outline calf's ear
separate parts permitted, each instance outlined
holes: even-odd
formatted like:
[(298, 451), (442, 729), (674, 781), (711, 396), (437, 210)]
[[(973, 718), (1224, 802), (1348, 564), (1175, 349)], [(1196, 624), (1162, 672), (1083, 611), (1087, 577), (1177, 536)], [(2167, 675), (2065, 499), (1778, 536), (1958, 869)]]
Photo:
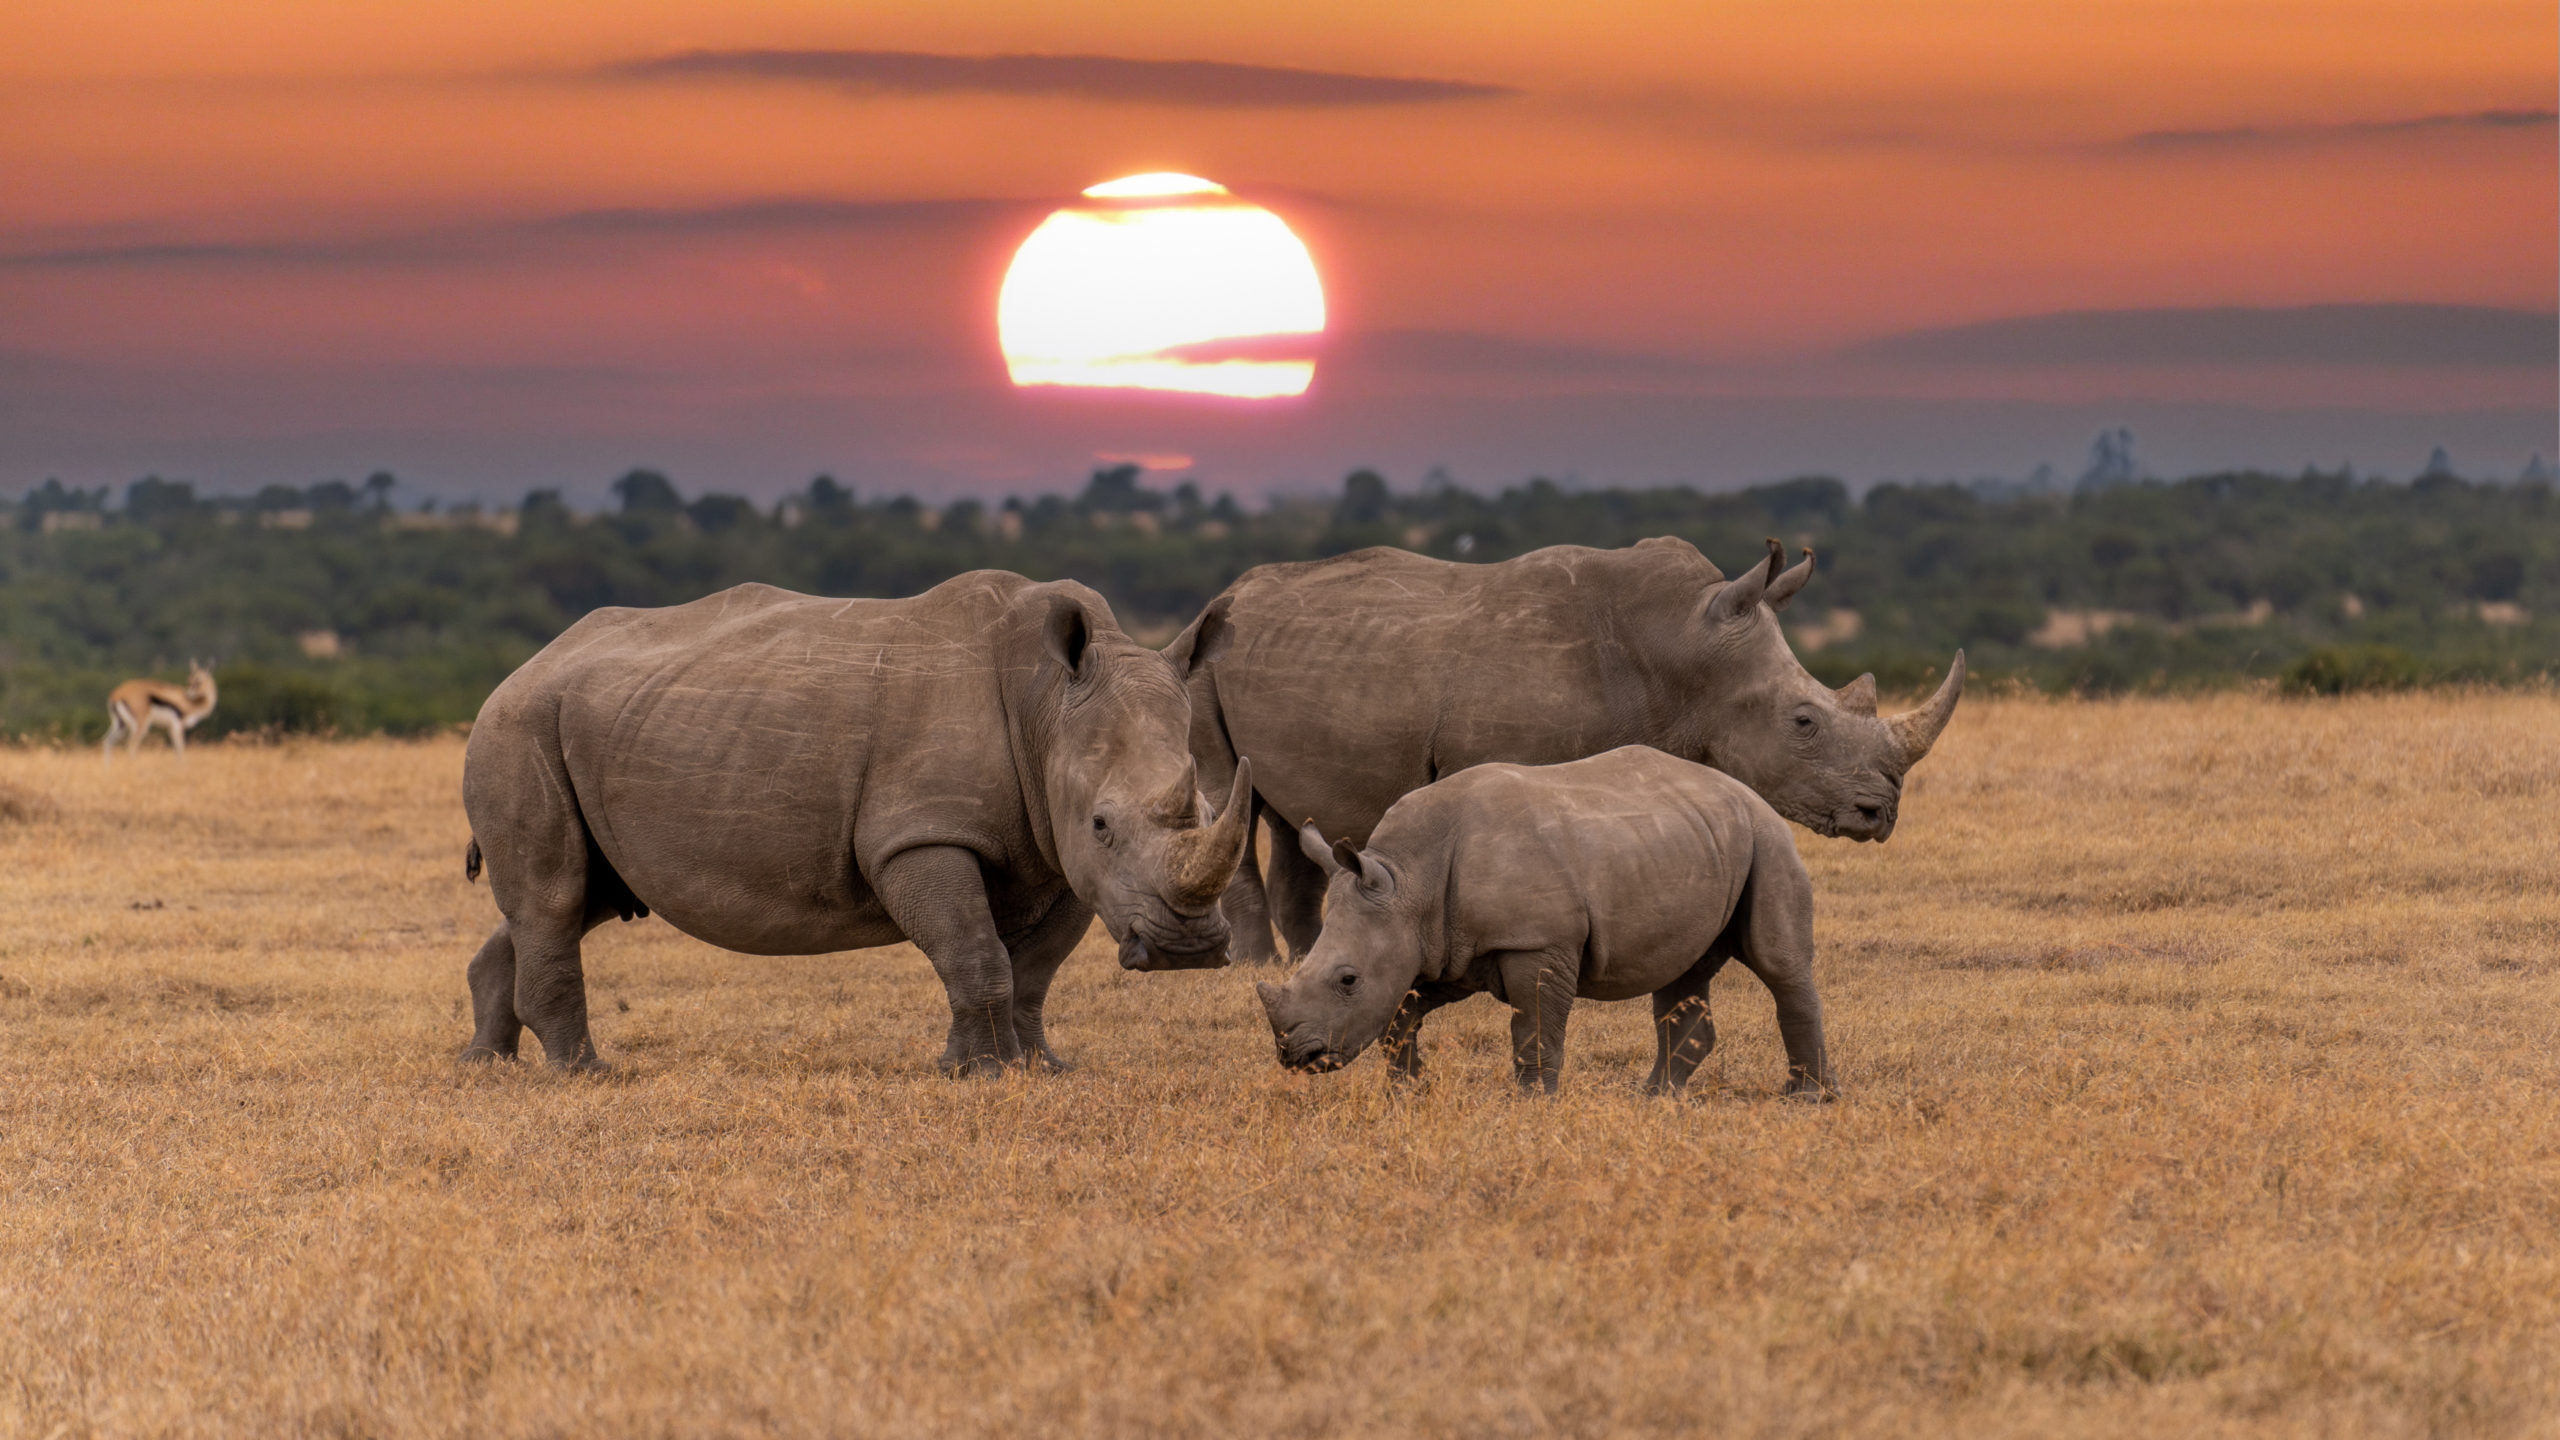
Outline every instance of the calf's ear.
[(1044, 625), (1043, 642), (1045, 651), (1071, 674), (1081, 674), (1081, 665), (1090, 644), (1090, 623), (1080, 603), (1068, 596), (1060, 596), (1053, 603)]
[(1325, 874), (1328, 880), (1345, 868), (1336, 857), (1335, 848), (1324, 839), (1311, 818), (1300, 829), (1297, 836), (1302, 853)]
[(1355, 849), (1346, 842), (1337, 842), (1334, 848), (1335, 859), (1345, 871), (1356, 874), (1361, 889), (1381, 901), (1394, 893), (1394, 878), (1381, 861), (1366, 852)]

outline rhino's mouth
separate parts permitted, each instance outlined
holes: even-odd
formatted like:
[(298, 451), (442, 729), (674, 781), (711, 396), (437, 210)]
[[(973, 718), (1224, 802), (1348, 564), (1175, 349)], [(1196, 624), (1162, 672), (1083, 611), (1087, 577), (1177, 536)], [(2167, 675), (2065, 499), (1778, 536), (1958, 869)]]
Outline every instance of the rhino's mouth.
[(1339, 1051), (1322, 1047), (1293, 1050), (1285, 1045), (1280, 1048), (1279, 1060), (1283, 1067), (1298, 1073), (1329, 1073), (1343, 1068), (1352, 1058)]
[(1134, 929), (1120, 944), (1118, 960), (1124, 970), (1144, 972), (1222, 968), (1230, 964), (1225, 939), (1222, 935), (1193, 948), (1179, 948), (1147, 936)]

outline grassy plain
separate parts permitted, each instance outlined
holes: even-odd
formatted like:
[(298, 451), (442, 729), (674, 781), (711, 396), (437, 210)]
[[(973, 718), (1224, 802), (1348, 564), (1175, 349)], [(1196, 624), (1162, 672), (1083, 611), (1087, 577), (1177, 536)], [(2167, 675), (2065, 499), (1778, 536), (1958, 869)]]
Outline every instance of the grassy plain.
[(1844, 1101), (1787, 1104), (1768, 997), (1736, 970), (1714, 987), (1725, 1043), (1684, 1103), (1638, 1095), (1651, 1041), (1642, 1004), (1583, 1007), (1557, 1101), (1508, 1094), (1504, 1012), (1482, 999), (1434, 1018), (1422, 1093), (1389, 1094), (1377, 1059), (1313, 1080), (1278, 1070), (1245, 973), (1128, 977), (1091, 941), (1060, 980), (1051, 1026), (1075, 1073), (954, 1082), (935, 1075), (944, 1006), (913, 950), (775, 961), (714, 952), (653, 921), (599, 931), (588, 951), (607, 1077), (453, 1065), (468, 1030), (461, 970), (495, 911), (463, 881), (458, 741), (213, 746), (102, 768), (93, 751), (0, 750), (0, 1434), (909, 1435), (937, 1434), (2560, 1435), (2560, 698), (2512, 695), (1966, 703), (1882, 848), (1802, 839), (1820, 894), (1821, 965)]

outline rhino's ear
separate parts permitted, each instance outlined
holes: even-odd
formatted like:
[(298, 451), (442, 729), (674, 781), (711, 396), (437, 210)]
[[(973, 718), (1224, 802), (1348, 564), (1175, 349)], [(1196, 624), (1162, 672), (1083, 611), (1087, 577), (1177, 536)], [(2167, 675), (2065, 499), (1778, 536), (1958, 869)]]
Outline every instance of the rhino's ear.
[(1052, 605), (1044, 626), (1043, 642), (1045, 651), (1072, 675), (1079, 675), (1091, 638), (1090, 622), (1079, 602), (1068, 596), (1059, 596)]
[(1787, 604), (1804, 586), (1811, 577), (1815, 562), (1814, 551), (1808, 546), (1802, 550), (1802, 557), (1798, 564), (1777, 575), (1768, 586), (1764, 601), (1774, 610), (1783, 610)]
[(1777, 540), (1769, 539), (1766, 559), (1718, 588), (1709, 598), (1704, 608), (1704, 617), (1710, 624), (1719, 624), (1744, 616), (1761, 603), (1778, 574), (1783, 561), (1783, 548)]
[(1328, 880), (1344, 868), (1338, 860), (1333, 846), (1323, 838), (1311, 818), (1300, 830), (1297, 837), (1303, 854), (1325, 874)]
[(1228, 619), (1232, 596), (1220, 596), (1162, 652), (1178, 676), (1187, 677), (1223, 654), (1231, 642), (1233, 631)]

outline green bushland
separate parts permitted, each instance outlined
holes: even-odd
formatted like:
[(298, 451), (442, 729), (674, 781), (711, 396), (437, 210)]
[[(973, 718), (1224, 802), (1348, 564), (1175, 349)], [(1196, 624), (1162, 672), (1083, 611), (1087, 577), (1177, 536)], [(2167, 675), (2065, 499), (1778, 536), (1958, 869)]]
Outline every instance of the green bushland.
[(901, 596), (981, 566), (1091, 583), (1143, 638), (1162, 640), (1246, 567), (1384, 545), (1481, 562), (1560, 542), (1616, 547), (1653, 534), (1685, 537), (1730, 571), (1754, 561), (1769, 536), (1818, 549), (1819, 578), (1790, 612), (1808, 668), (1834, 684), (1871, 670), (1889, 690), (1927, 685), (1960, 645), (1982, 677), (2049, 691), (2125, 692), (2265, 683), (2308, 695), (2435, 684), (2543, 684), (2560, 671), (2560, 516), (2549, 485), (2488, 485), (2435, 476), (2407, 485), (2238, 473), (2056, 493), (1993, 495), (1953, 484), (1882, 484), (1858, 496), (1819, 476), (1727, 492), (1564, 488), (1538, 479), (1491, 496), (1448, 487), (1396, 494), (1373, 472), (1352, 473), (1338, 497), (1246, 509), (1187, 484), (1158, 491), (1124, 467), (1096, 472), (1081, 494), (928, 508), (905, 496), (866, 500), (824, 477), (769, 510), (721, 493), (687, 500), (665, 476), (638, 470), (617, 482), (615, 512), (579, 515), (541, 491), (510, 512), (395, 513), (382, 505), (390, 477), (206, 499), (184, 484), (146, 477), (111, 510), (107, 493), (48, 484), (18, 500), (0, 537), (0, 734), (90, 741), (103, 732), (105, 691), (133, 673), (178, 678), (189, 655), (217, 657), (223, 702), (199, 735), (251, 732), (418, 733), (469, 719), (492, 686), (573, 620), (599, 605), (671, 605), (750, 579), (824, 595)]

